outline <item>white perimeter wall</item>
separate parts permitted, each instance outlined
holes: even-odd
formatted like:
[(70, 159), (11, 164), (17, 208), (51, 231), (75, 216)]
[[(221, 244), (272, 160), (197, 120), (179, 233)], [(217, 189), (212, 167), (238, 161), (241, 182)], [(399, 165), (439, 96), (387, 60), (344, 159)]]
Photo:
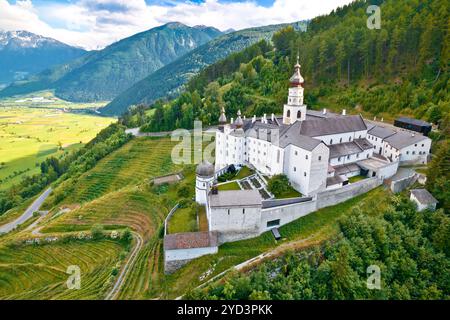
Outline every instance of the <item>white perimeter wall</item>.
[(218, 252), (218, 248), (217, 246), (215, 247), (197, 248), (187, 249), (165, 250), (165, 261), (168, 262), (172, 261), (189, 260), (197, 258), (203, 256), (203, 255), (214, 254)]

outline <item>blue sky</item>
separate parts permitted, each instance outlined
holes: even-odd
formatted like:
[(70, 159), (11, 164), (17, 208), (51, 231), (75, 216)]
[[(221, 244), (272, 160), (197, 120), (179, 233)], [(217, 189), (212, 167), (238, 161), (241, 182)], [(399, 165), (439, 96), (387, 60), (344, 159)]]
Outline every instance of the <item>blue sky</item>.
[(257, 26), (298, 21), (312, 18), (319, 15), (328, 13), (337, 7), (350, 3), (352, 0), (0, 0), (0, 30), (25, 30), (46, 36), (52, 37), (66, 43), (90, 49), (102, 48), (118, 40), (169, 22), (177, 21), (192, 26), (201, 24), (215, 27), (221, 30), (232, 28), (237, 30)]

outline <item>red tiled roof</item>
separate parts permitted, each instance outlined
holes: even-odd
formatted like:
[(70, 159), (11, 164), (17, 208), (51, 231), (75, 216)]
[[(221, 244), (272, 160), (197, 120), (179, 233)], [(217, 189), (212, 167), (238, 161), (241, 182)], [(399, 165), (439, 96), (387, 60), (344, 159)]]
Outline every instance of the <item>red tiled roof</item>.
[(164, 237), (164, 249), (167, 250), (186, 249), (201, 248), (210, 247), (214, 247), (218, 246), (218, 237), (216, 232), (193, 232), (191, 233), (187, 233), (169, 234)]

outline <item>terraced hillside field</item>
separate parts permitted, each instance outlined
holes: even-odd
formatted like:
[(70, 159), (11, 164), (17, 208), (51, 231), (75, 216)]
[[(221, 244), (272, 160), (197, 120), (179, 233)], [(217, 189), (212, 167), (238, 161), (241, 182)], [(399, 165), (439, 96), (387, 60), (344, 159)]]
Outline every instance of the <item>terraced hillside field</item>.
[[(101, 241), (60, 243), (41, 245), (25, 245), (17, 247), (0, 246), (0, 299), (103, 299), (113, 282), (112, 270), (121, 259), (121, 253), (125, 250), (123, 246), (117, 242), (106, 240)], [(73, 265), (79, 266), (81, 273), (81, 286), (79, 290), (69, 290), (66, 283), (70, 275), (66, 273), (68, 267)]]
[(124, 146), (103, 159), (92, 169), (84, 174), (77, 180), (71, 179), (61, 184), (55, 191), (53, 197), (49, 197), (49, 201), (55, 203), (55, 197), (61, 197), (63, 204), (81, 204), (91, 201), (104, 195), (130, 185), (136, 185), (155, 177), (165, 175), (179, 170), (182, 168), (172, 163), (171, 154), (173, 147), (179, 142), (173, 142), (168, 138), (159, 139), (145, 138), (135, 138)]
[(84, 230), (89, 230), (94, 224), (99, 224), (116, 228), (121, 228), (128, 227), (137, 232), (146, 240), (155, 234), (164, 219), (166, 214), (170, 211), (170, 205), (174, 204), (164, 200), (164, 197), (160, 197), (151, 192), (144, 187), (127, 187), (118, 191), (109, 193), (74, 210), (49, 220), (41, 231), (42, 233), (53, 232), (66, 232)]

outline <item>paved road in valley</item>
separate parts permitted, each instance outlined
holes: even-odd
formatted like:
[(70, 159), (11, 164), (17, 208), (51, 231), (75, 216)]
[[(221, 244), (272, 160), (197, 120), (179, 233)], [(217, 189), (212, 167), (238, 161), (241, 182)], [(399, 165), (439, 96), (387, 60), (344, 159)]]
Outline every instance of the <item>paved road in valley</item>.
[[(148, 133), (140, 131), (140, 128), (131, 128), (124, 131), (128, 134), (131, 134), (136, 137), (162, 137), (171, 136), (172, 132), (174, 131), (158, 132), (152, 132)], [(214, 133), (217, 128), (216, 126), (210, 126), (212, 127), (208, 127), (203, 130), (204, 133)], [(187, 131), (193, 132), (193, 130), (189, 130)]]
[(26, 210), (20, 217), (13, 221), (2, 226), (0, 226), (0, 234), (3, 233), (7, 233), (11, 231), (19, 225), (23, 223), (33, 216), (34, 212), (38, 211), (42, 204), (46, 199), (52, 191), (52, 187), (50, 187), (42, 193)]

